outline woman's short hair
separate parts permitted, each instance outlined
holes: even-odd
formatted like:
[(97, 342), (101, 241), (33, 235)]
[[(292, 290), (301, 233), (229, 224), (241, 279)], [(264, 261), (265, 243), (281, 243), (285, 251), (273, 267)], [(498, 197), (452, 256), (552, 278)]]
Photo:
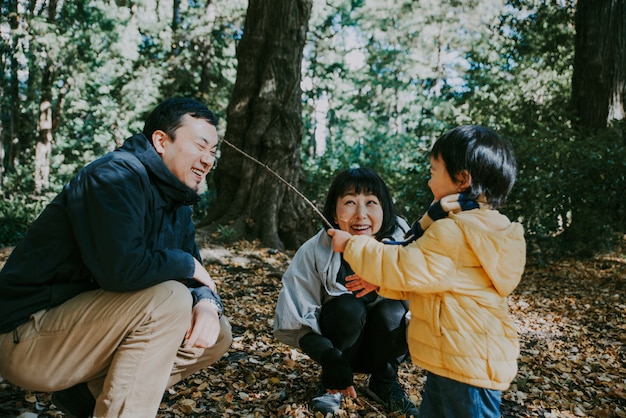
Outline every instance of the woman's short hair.
[(495, 132), (485, 127), (476, 125), (463, 125), (450, 130), (443, 134), (435, 143), (430, 153), (431, 157), (442, 160), (445, 164), (448, 173), (453, 180), (457, 180), (459, 175), (463, 170), (467, 170), (471, 177), (471, 185), (464, 192), (474, 199), (484, 196), (493, 209), (503, 205), (515, 182), (517, 173), (517, 167), (514, 154), (511, 145), (505, 141)]
[(351, 168), (339, 173), (334, 179), (329, 189), (326, 199), (323, 211), (324, 216), (334, 227), (339, 228), (335, 221), (336, 215), (337, 203), (338, 199), (350, 192), (359, 193), (369, 193), (374, 195), (379, 199), (383, 212), (383, 221), (380, 229), (375, 235), (376, 239), (381, 240), (382, 238), (391, 237), (397, 226), (397, 222), (395, 210), (392, 197), (386, 185), (380, 176), (373, 170), (366, 168)]
[(218, 117), (208, 109), (205, 105), (194, 99), (188, 98), (170, 98), (159, 104), (146, 118), (143, 133), (147, 138), (151, 138), (155, 130), (163, 130), (170, 138), (175, 139), (175, 132), (182, 124), (182, 120), (184, 115), (188, 114), (192, 117), (205, 120), (216, 127), (218, 123)]

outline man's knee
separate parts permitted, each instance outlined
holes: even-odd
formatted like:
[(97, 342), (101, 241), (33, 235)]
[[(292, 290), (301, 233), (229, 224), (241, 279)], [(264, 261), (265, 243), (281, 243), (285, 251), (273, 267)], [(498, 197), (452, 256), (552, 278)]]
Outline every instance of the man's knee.
[(165, 316), (178, 316), (181, 321), (185, 321), (186, 327), (191, 320), (191, 307), (193, 300), (188, 287), (178, 281), (170, 280), (151, 287), (145, 291), (150, 292), (153, 302), (153, 309), (152, 314), (157, 315), (160, 313)]

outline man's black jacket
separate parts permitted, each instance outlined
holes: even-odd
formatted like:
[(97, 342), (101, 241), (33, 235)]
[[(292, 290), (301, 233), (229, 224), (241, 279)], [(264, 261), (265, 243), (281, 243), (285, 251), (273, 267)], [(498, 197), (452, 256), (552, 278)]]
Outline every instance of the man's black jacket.
[[(69, 182), (32, 225), (23, 240), (14, 250), (0, 273), (0, 333), (4, 333), (27, 321), (30, 315), (40, 310), (54, 307), (84, 291), (99, 288), (114, 292), (123, 292), (143, 289), (168, 280), (182, 280), (194, 288), (200, 284), (191, 280), (194, 270), (193, 257), (200, 258), (196, 244), (190, 205), (197, 202), (198, 194), (178, 180), (165, 165), (144, 134), (136, 134), (127, 140), (121, 148), (104, 156), (85, 167)], [(204, 285), (191, 290), (196, 301), (213, 292)]]

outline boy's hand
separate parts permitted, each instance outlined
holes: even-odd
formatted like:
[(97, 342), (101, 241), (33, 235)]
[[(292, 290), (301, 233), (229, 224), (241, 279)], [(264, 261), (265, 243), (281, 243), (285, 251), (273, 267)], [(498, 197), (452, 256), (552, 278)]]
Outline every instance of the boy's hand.
[[(457, 213), (458, 212), (479, 208), (479, 204), (475, 200), (470, 198), (467, 194), (462, 193), (445, 196), (438, 201), (432, 203), (427, 212), (427, 214), (433, 222), (434, 221), (447, 217), (449, 212)], [(426, 221), (427, 225), (422, 224), (424, 231), (431, 223)]]
[(478, 203), (475, 199), (470, 198), (468, 194), (464, 193), (460, 193), (445, 196), (438, 201), (434, 201), (430, 206), (425, 214), (411, 225), (411, 229), (404, 235), (405, 241), (392, 241), (384, 243), (406, 246), (422, 236), (425, 230), (435, 221), (447, 217), (449, 212), (457, 212), (475, 209), (480, 207)]
[[(434, 221), (435, 220), (440, 219), (446, 216), (448, 212), (455, 212), (470, 210), (474, 209), (479, 208), (479, 205), (475, 199), (470, 198), (468, 194), (464, 193), (459, 193), (445, 196), (438, 202), (443, 212), (445, 212), (445, 215), (437, 218), (432, 217)], [(429, 210), (429, 216), (430, 214), (430, 208)]]
[(332, 244), (334, 252), (344, 252), (347, 242), (352, 236), (350, 233), (341, 230), (335, 229), (330, 229), (327, 231), (328, 235), (332, 237)]

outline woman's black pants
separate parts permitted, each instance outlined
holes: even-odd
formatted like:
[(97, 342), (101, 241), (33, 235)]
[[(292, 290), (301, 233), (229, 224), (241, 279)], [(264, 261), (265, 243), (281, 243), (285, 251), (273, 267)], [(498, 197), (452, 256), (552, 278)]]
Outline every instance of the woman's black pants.
[(334, 346), (343, 352), (344, 357), (350, 359), (353, 372), (367, 373), (384, 380), (396, 379), (399, 365), (408, 352), (406, 337), (406, 324), (405, 315), (407, 311), (407, 305), (405, 301), (385, 299), (368, 306), (352, 294), (345, 294), (327, 301), (322, 307), (320, 315), (320, 326), (323, 335), (332, 341)]

